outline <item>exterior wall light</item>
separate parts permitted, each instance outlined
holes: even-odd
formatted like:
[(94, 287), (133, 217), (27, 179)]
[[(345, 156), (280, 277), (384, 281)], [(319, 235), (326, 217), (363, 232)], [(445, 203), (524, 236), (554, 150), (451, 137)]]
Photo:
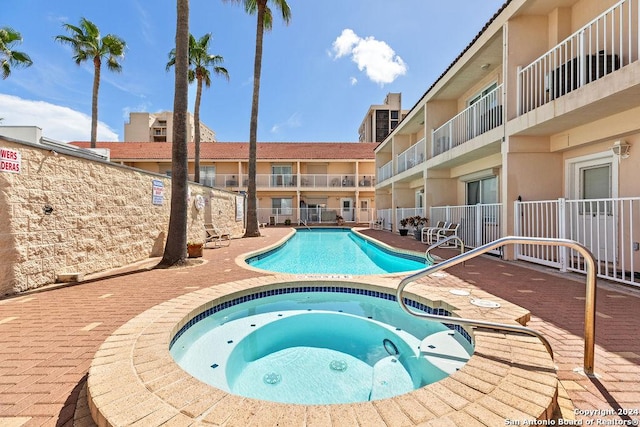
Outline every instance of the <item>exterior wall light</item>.
[(624, 141), (619, 140), (614, 142), (613, 146), (611, 147), (612, 153), (620, 158), (618, 159), (625, 159), (629, 157), (630, 155), (630, 150), (631, 144), (625, 141)]

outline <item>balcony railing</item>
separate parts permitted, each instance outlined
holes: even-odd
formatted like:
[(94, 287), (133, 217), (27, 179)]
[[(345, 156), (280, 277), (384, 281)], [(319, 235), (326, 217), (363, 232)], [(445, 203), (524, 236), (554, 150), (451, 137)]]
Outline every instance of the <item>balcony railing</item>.
[(433, 144), (432, 153), (434, 157), (454, 148), (484, 133), (501, 125), (503, 116), (502, 99), (502, 85), (499, 85), (493, 90), (485, 95), (472, 105), (467, 108), (443, 125), (437, 129), (433, 131)]
[(424, 138), (415, 144), (410, 147), (406, 150), (398, 155), (397, 160), (397, 172), (400, 173), (413, 167), (419, 164), (424, 162), (425, 158), (425, 140)]
[[(357, 180), (355, 174), (300, 174), (298, 179), (298, 174), (256, 174), (256, 187), (260, 189), (269, 188), (331, 188), (336, 187), (340, 188), (371, 187), (375, 185), (375, 178), (371, 175), (359, 175)], [(248, 175), (244, 174), (240, 175), (234, 174), (221, 174), (214, 177), (208, 177), (207, 184), (213, 186), (224, 188), (243, 187), (247, 187), (248, 183)]]
[(518, 71), (518, 114), (523, 114), (577, 89), (637, 60), (640, 55), (640, 46), (638, 24), (640, 17), (639, 0), (622, 0), (590, 22), (529, 65)]
[(389, 161), (384, 165), (383, 166), (378, 168), (378, 172), (377, 176), (378, 182), (382, 182), (392, 177), (393, 175), (393, 161)]
[(364, 209), (350, 208), (346, 210), (342, 210), (338, 208), (319, 207), (291, 208), (266, 208), (262, 207), (257, 209), (258, 222), (261, 224), (273, 225), (284, 224), (287, 219), (290, 220), (292, 225), (298, 225), (305, 224), (309, 225), (326, 224), (337, 224), (337, 215), (343, 216), (344, 220), (349, 223), (368, 223), (374, 219), (375, 210), (371, 208)]

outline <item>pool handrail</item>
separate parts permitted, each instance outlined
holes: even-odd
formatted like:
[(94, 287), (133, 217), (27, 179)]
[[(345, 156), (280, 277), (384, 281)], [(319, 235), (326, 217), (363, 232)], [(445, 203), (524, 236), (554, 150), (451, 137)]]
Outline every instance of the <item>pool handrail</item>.
[[(435, 264), (435, 259), (431, 256), (430, 251), (435, 248), (440, 246), (452, 240), (456, 240), (456, 243), (460, 245), (460, 252), (462, 255), (465, 251), (465, 247), (464, 242), (458, 235), (453, 235), (437, 241), (428, 247), (425, 252), (425, 260), (430, 262), (431, 264)], [(464, 260), (463, 263), (464, 265)]]
[(532, 329), (522, 326), (511, 325), (479, 320), (419, 313), (415, 312), (408, 307), (402, 297), (403, 290), (410, 282), (465, 261), (507, 244), (515, 244), (564, 246), (577, 251), (584, 257), (587, 272), (586, 283), (584, 349), (584, 373), (589, 376), (594, 376), (595, 317), (596, 285), (595, 258), (589, 249), (577, 242), (569, 239), (510, 236), (506, 236), (436, 264), (430, 266), (425, 269), (404, 278), (400, 281), (396, 293), (397, 301), (406, 312), (414, 316), (444, 323), (463, 326), (482, 327), (492, 329), (523, 333), (540, 339), (553, 359), (553, 351), (549, 342), (543, 335)]

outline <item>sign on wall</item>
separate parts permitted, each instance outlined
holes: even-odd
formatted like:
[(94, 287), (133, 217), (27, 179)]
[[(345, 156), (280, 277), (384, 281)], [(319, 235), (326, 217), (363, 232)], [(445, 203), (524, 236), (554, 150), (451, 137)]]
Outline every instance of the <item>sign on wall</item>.
[(21, 172), (21, 154), (17, 150), (13, 150), (4, 148), (0, 148), (0, 172), (19, 173)]
[(164, 189), (163, 182), (159, 180), (153, 180), (152, 183), (152, 204), (155, 205), (163, 205), (164, 199)]
[(242, 221), (244, 217), (244, 205), (245, 197), (243, 196), (237, 196), (235, 197), (236, 201), (236, 221)]

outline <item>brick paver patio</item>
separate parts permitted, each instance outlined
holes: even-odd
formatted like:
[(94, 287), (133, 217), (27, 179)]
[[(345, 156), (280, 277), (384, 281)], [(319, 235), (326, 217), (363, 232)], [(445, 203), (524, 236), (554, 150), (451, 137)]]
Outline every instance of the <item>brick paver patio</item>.
[[(89, 425), (88, 415), (82, 409), (87, 371), (97, 349), (112, 332), (138, 314), (159, 303), (200, 288), (262, 275), (235, 265), (236, 256), (277, 242), (288, 232), (288, 228), (265, 228), (261, 238), (234, 240), (230, 246), (205, 251), (205, 264), (182, 269), (124, 272), (105, 278), (86, 281), (78, 285), (52, 288), (0, 300), (0, 426), (60, 426)], [(596, 378), (588, 378), (576, 371), (583, 363), (584, 278), (514, 263), (487, 256), (447, 270), (471, 285), (528, 309), (531, 313), (530, 327), (543, 333), (552, 343), (560, 380), (578, 412), (577, 419), (631, 421), (640, 418), (640, 396), (640, 322), (637, 310), (640, 299), (640, 291), (606, 283), (599, 284), (596, 311)], [(424, 251), (425, 246), (411, 238), (376, 230), (365, 230), (364, 233), (394, 246), (406, 249)], [(455, 255), (452, 250), (438, 250), (443, 258)], [(613, 415), (619, 412), (631, 411), (630, 415)]]

